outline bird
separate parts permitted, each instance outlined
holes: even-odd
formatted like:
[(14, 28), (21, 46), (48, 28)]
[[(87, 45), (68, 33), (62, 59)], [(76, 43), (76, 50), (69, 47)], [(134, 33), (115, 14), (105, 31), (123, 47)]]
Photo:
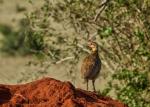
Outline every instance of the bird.
[(95, 85), (95, 81), (99, 74), (101, 69), (101, 60), (98, 53), (98, 46), (96, 42), (90, 40), (89, 39), (88, 44), (89, 49), (90, 47), (91, 53), (84, 58), (82, 63), (81, 70), (81, 74), (83, 79), (85, 80), (86, 84), (86, 88), (88, 91), (88, 84), (89, 80), (92, 80), (92, 84), (94, 92), (96, 92)]

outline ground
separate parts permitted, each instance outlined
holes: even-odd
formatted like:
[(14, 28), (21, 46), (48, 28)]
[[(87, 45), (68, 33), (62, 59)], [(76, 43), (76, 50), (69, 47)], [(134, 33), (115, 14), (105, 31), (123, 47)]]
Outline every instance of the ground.
[(34, 107), (127, 107), (127, 106), (119, 101), (111, 99), (112, 98), (101, 96), (103, 95), (98, 95), (97, 93), (83, 90), (78, 88), (76, 88), (69, 82), (62, 82), (58, 80), (56, 80), (52, 78), (43, 78), (43, 79), (35, 81), (30, 83), (18, 85), (0, 85), (0, 105), (2, 105), (4, 107), (12, 106), (31, 107), (31, 106)]

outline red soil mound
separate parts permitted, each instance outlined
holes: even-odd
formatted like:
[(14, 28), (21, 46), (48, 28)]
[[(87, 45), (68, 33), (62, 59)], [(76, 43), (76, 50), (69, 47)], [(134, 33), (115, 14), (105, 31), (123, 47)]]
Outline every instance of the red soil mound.
[(29, 83), (22, 85), (0, 85), (0, 107), (128, 107), (116, 100), (112, 100), (111, 98), (102, 97), (100, 96), (95, 93), (79, 89), (76, 89), (71, 83), (67, 82), (63, 82), (50, 78), (43, 78), (45, 79), (38, 80), (34, 82)]

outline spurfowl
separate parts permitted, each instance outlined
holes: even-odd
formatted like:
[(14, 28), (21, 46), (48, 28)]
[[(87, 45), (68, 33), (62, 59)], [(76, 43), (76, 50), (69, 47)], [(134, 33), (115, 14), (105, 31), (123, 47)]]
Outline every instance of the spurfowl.
[(95, 88), (95, 81), (98, 76), (99, 73), (101, 68), (101, 61), (98, 54), (98, 47), (97, 43), (96, 43), (92, 41), (88, 41), (88, 46), (91, 50), (91, 52), (88, 56), (84, 58), (81, 68), (81, 72), (82, 76), (85, 80), (87, 85), (87, 91), (88, 89), (88, 81), (91, 80), (92, 80), (93, 90), (96, 91)]

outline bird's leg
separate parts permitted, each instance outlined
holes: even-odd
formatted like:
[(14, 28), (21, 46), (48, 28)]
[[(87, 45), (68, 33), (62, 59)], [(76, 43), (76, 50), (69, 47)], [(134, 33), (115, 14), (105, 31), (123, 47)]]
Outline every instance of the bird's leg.
[(88, 78), (86, 81), (87, 85), (87, 87), (86, 87), (88, 91)]
[(94, 92), (96, 92), (95, 85), (95, 80), (92, 80), (92, 83)]

